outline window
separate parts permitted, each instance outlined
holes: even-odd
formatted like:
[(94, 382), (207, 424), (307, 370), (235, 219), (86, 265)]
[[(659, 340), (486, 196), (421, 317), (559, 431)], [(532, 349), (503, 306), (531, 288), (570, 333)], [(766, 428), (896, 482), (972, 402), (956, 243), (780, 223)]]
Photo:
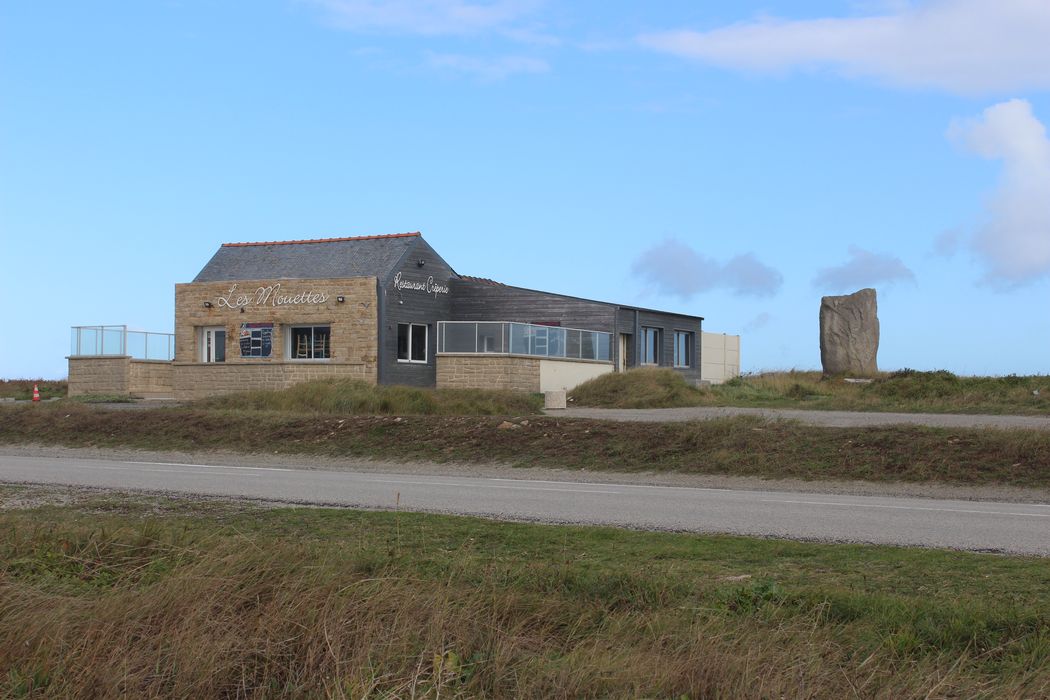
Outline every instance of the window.
[(200, 328), (200, 339), (201, 361), (208, 363), (225, 361), (225, 353), (226, 331), (224, 327)]
[(270, 357), (272, 350), (273, 323), (242, 323), (240, 327), (239, 345), (242, 358), (257, 357)]
[(692, 333), (684, 331), (676, 331), (674, 333), (674, 366), (685, 368), (692, 366), (691, 349)]
[(427, 356), (428, 326), (421, 324), (398, 324), (397, 349), (397, 358), (399, 362), (427, 363)]
[(331, 330), (329, 325), (322, 326), (291, 326), (288, 331), (286, 345), (286, 356), (290, 359), (307, 359), (312, 360), (331, 359)]
[(660, 329), (654, 328), (642, 328), (643, 343), (642, 364), (658, 365), (660, 362)]

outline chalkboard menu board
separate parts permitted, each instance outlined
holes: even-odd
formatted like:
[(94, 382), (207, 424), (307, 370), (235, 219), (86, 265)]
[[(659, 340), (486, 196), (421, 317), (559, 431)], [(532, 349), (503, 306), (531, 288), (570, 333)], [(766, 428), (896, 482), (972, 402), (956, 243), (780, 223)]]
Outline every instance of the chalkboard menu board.
[(240, 329), (239, 343), (240, 345), (241, 357), (270, 357), (272, 350), (273, 323), (242, 323)]

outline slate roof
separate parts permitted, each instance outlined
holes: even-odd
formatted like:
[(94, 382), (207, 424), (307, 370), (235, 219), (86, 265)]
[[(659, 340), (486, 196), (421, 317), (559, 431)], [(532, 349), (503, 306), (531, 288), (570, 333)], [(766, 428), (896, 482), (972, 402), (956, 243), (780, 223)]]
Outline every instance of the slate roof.
[(206, 282), (234, 280), (340, 278), (365, 276), (383, 278), (390, 274), (406, 252), (421, 238), (419, 232), (396, 234), (305, 240), (238, 243), (224, 243), (193, 281)]

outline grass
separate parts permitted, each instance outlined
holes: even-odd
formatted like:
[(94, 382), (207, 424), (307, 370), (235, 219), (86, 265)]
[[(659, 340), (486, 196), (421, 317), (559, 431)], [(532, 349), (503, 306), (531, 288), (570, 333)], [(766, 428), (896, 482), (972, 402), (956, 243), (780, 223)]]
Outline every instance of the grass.
[(934, 429), (915, 426), (833, 429), (746, 417), (686, 423), (621, 423), (549, 417), (514, 418), (469, 416), (363, 416), (185, 407), (114, 411), (67, 402), (0, 407), (0, 444), (40, 443), (80, 447), (124, 447), (159, 450), (222, 450), (414, 461), (477, 463), (499, 462), (517, 466), (620, 471), (673, 471), (685, 473), (742, 475), (768, 478), (845, 479), (1050, 487), (1050, 431)]
[(199, 401), (198, 405), (208, 408), (330, 413), (360, 415), (506, 415), (539, 413), (543, 406), (543, 396), (503, 390), (481, 389), (435, 389), (400, 386), (377, 386), (356, 380), (335, 380), (307, 382), (279, 391), (254, 391), (227, 395)]
[(883, 374), (866, 384), (847, 383), (841, 378), (822, 378), (819, 372), (779, 372), (741, 376), (723, 384), (700, 389), (688, 385), (677, 372), (666, 369), (638, 369), (622, 373), (607, 374), (579, 386), (570, 393), (574, 405), (613, 408), (659, 408), (697, 406), (728, 406), (894, 412), (1050, 414), (1050, 376), (961, 377), (946, 371), (923, 372), (907, 370)]
[(38, 386), (41, 399), (64, 398), (67, 394), (67, 382), (63, 380), (20, 379), (0, 380), (0, 398), (12, 398), (18, 400), (31, 400), (34, 385)]
[[(628, 532), (611, 529), (496, 523), (471, 518), (319, 509), (275, 509), (143, 498), (92, 497), (80, 504), (0, 511), (0, 694), (9, 697), (229, 697), (434, 698), (719, 697), (1035, 698), (1050, 694), (1050, 573), (1045, 560), (885, 547), (810, 544), (731, 537)], [(17, 494), (15, 487), (0, 487), (0, 499)]]

